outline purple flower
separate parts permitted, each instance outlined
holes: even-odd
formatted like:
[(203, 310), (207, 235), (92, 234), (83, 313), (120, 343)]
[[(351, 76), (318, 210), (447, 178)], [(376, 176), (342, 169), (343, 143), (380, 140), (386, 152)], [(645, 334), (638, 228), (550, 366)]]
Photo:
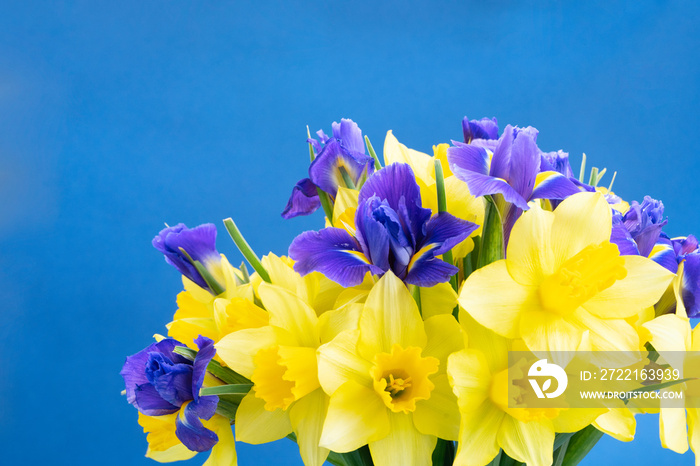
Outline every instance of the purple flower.
[(215, 414), (219, 396), (200, 396), (199, 391), (202, 386), (206, 372), (206, 368), (216, 353), (213, 341), (200, 335), (195, 341), (199, 350), (193, 362), (174, 352), (175, 347), (185, 345), (172, 339), (164, 339), (127, 358), (120, 373), (125, 381), (127, 401), (134, 406), (142, 413), (149, 416), (159, 416), (179, 412), (176, 422), (176, 436), (189, 450), (201, 452), (211, 449), (218, 440), (217, 434), (203, 426), (201, 419), (208, 420)]
[(470, 120), (465, 116), (462, 121), (463, 132), (464, 136), (464, 142), (468, 144), (476, 139), (493, 140), (498, 140), (498, 124), (496, 118), (488, 119), (490, 118), (483, 118), (480, 120)]
[(390, 270), (406, 283), (421, 286), (430, 286), (447, 281), (459, 269), (437, 258), (468, 237), (478, 226), (445, 213), (439, 213), (431, 217), (431, 211), (422, 207), (419, 188), (409, 165), (395, 163), (379, 171), (370, 177), (360, 191), (355, 219), (355, 236), (340, 228), (328, 228), (318, 231), (307, 231), (295, 238), (289, 249), (289, 256), (296, 261), (294, 267), (302, 276), (316, 270), (345, 287), (359, 285), (368, 271), (379, 276)]
[[(448, 149), (448, 160), (453, 174), (468, 185), (473, 196), (500, 195), (507, 204), (501, 213), (504, 219), (504, 233), (506, 241), (514, 223), (524, 210), (528, 209), (528, 202), (533, 199), (563, 199), (572, 194), (579, 192), (579, 188), (565, 175), (553, 170), (541, 171), (542, 153), (536, 145), (537, 130), (531, 127), (519, 128), (508, 125), (497, 142), (491, 141), (475, 140), (468, 144), (453, 142), (455, 146)], [(550, 168), (548, 163), (544, 169)]]
[[(669, 239), (661, 238), (662, 227), (667, 224), (667, 220), (663, 220), (664, 204), (646, 195), (641, 205), (635, 201), (631, 203), (628, 211), (623, 215), (614, 210), (612, 239), (619, 247), (622, 254), (636, 254), (649, 257), (660, 238), (662, 239), (662, 244), (670, 246), (669, 251), (675, 254), (673, 247)], [(637, 252), (632, 251), (636, 247)]]
[(361, 179), (371, 174), (374, 170), (374, 161), (371, 156), (365, 154), (365, 146), (360, 128), (351, 119), (341, 119), (341, 123), (332, 123), (332, 132), (333, 136), (329, 138), (323, 131), (318, 131), (319, 140), (313, 139), (307, 140), (313, 147), (316, 155), (309, 168), (309, 178), (302, 179), (295, 186), (285, 209), (282, 213), (282, 217), (286, 219), (302, 215), (308, 215), (316, 211), (320, 205), (317, 191), (317, 187), (334, 198), (337, 194), (338, 186), (347, 187), (340, 169), (348, 174), (354, 185), (358, 185)]
[(199, 261), (206, 269), (213, 269), (221, 263), (221, 255), (217, 252), (215, 244), (217, 232), (215, 225), (210, 223), (201, 225), (191, 229), (187, 228), (185, 224), (180, 223), (174, 226), (165, 228), (153, 239), (152, 244), (155, 248), (164, 254), (166, 262), (174, 267), (189, 279), (204, 289), (211, 290), (205, 279), (201, 275), (194, 265), (183, 251), (187, 253), (193, 261)]

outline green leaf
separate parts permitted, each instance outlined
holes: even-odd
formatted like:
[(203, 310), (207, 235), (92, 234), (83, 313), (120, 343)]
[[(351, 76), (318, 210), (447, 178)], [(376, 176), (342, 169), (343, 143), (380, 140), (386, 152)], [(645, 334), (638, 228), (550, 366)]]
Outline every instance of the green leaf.
[(603, 435), (603, 433), (590, 424), (589, 426), (573, 435), (569, 441), (568, 447), (561, 466), (576, 466), (588, 453), (600, 439)]
[(336, 466), (373, 466), (373, 462), (370, 454), (369, 447), (366, 445), (357, 450), (347, 453), (342, 453), (330, 452), (327, 461)]
[(496, 205), (491, 196), (485, 196), (486, 201), (485, 210), (485, 219), (483, 227), (481, 243), (477, 263), (477, 269), (501, 259), (504, 257), (503, 228), (500, 214)]
[(376, 153), (368, 137), (365, 134), (364, 139), (366, 144), (369, 152), (372, 157), (374, 160), (375, 166), (375, 170), (380, 170), (382, 167), (381, 163), (378, 158)]
[(667, 382), (653, 385), (650, 385), (631, 390), (631, 392), (649, 392), (659, 390), (666, 388), (693, 380), (697, 380), (694, 378), (686, 378)]
[(264, 281), (271, 283), (269, 275), (262, 265), (259, 259), (242, 235), (235, 223), (231, 218), (227, 218), (223, 222), (229, 234), (240, 251), (248, 262)]
[(239, 396), (238, 398), (229, 396), (219, 396), (219, 400), (217, 406), (216, 413), (228, 418), (232, 423), (235, 419), (235, 415), (240, 404), (241, 400)]
[[(557, 447), (556, 442), (556, 437), (555, 439), (555, 443), (553, 459), (553, 466), (562, 466), (568, 447), (570, 441), (570, 437), (567, 437), (563, 442), (561, 446)], [(561, 434), (556, 434), (559, 435)]]
[(209, 387), (202, 387), (200, 390), (200, 396), (219, 395), (244, 395), (248, 393), (254, 385), (252, 384), (227, 384), (229, 385), (224, 385)]
[(455, 446), (454, 442), (438, 438), (432, 457), (432, 462), (433, 466), (448, 466), (452, 465), (454, 460), (455, 454)]
[(188, 260), (196, 269), (200, 274), (213, 293), (217, 296), (225, 291), (224, 289), (205, 267), (204, 268), (203, 264), (199, 261), (194, 260), (184, 248), (179, 247), (180, 252), (185, 255)]

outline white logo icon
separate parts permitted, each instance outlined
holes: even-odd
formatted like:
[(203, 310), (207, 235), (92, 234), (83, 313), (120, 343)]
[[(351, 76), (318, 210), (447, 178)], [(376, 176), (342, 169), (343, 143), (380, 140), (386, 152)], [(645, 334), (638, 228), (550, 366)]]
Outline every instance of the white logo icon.
[[(533, 377), (551, 377), (544, 381), (541, 388), (536, 379), (529, 378), (529, 381), (535, 392), (538, 398), (554, 398), (560, 396), (566, 388), (568, 383), (568, 378), (566, 373), (559, 365), (547, 363), (547, 359), (541, 359), (533, 364), (528, 371), (528, 376)], [(550, 393), (546, 393), (550, 388), (553, 377), (557, 382), (556, 390)]]

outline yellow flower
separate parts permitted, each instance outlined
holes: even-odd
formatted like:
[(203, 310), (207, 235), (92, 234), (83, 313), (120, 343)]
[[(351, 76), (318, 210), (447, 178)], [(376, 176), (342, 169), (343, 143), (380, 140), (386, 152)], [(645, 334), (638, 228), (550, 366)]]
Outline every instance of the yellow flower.
[[(459, 434), (459, 444), (454, 464), (468, 466), (482, 466), (490, 462), (498, 453), (501, 448), (512, 458), (532, 466), (548, 466), (552, 464), (555, 432), (576, 432), (589, 424), (601, 413), (601, 409), (545, 409), (539, 408), (511, 407), (517, 405), (527, 406), (527, 400), (509, 399), (509, 383), (528, 383), (524, 380), (528, 370), (517, 365), (509, 368), (508, 352), (520, 349), (513, 340), (508, 340), (485, 328), (470, 318), (465, 312), (460, 311), (460, 322), (467, 334), (468, 348), (449, 356), (447, 372), (458, 399), (461, 420)], [(517, 371), (521, 371), (522, 377), (517, 377)]]
[[(206, 336), (216, 342), (230, 333), (247, 328), (259, 328), (269, 324), (269, 314), (255, 302), (262, 279), (255, 273), (250, 278), (250, 282), (244, 284), (231, 278), (226, 281), (226, 289), (220, 296), (214, 296), (183, 276), (184, 291), (178, 294), (177, 300), (178, 308), (171, 323), (167, 325), (169, 336), (194, 348), (193, 341), (198, 335)], [(262, 263), (269, 275), (272, 283), (290, 291), (298, 296), (319, 315), (326, 311), (351, 302), (363, 301), (372, 283), (367, 282), (357, 287), (346, 289), (316, 272), (303, 277), (293, 270), (293, 261), (286, 257), (279, 257), (271, 253), (262, 258)], [(222, 254), (222, 269), (228, 277), (243, 277), (239, 270), (232, 267)]]
[(332, 339), (342, 330), (356, 327), (359, 316), (359, 304), (350, 303), (338, 310), (324, 312), (319, 318), (311, 306), (297, 295), (286, 288), (261, 282), (256, 291), (269, 315), (269, 325), (235, 331), (222, 338), (216, 345), (217, 353), (229, 367), (251, 380), (255, 386), (243, 399), (236, 413), (236, 439), (253, 444), (267, 443), (282, 438), (291, 432), (295, 432), (303, 461), (307, 465), (321, 466), (329, 453), (328, 449), (319, 447), (319, 439), (328, 406), (328, 396), (321, 390), (318, 379), (316, 350), (323, 343)]
[(446, 373), (446, 359), (449, 354), (463, 348), (463, 339), (458, 323), (450, 314), (440, 314), (423, 321), (415, 304), (404, 284), (392, 273), (388, 271), (378, 282), (371, 291), (361, 313), (358, 329), (341, 332), (331, 342), (318, 349), (319, 379), (324, 391), (330, 395), (330, 403), (320, 442), (322, 446), (338, 452), (350, 452), (368, 443), (375, 465), (382, 466), (405, 464), (430, 465), (432, 452), (438, 437), (449, 440), (457, 440), (459, 417), (455, 397), (449, 385)]
[[(147, 439), (149, 446), (145, 456), (159, 462), (170, 462), (186, 460), (195, 456), (197, 452), (189, 450), (175, 435), (176, 420), (177, 413), (159, 416), (149, 416), (139, 413), (139, 423), (147, 434)], [(236, 466), (237, 460), (234, 439), (229, 419), (216, 414), (209, 420), (201, 420), (205, 427), (215, 432), (218, 437), (218, 441), (211, 450), (209, 457), (203, 466)]]
[(679, 408), (677, 404), (669, 407), (662, 398), (659, 420), (659, 429), (662, 446), (681, 454), (686, 452), (690, 443), (690, 447), (696, 456), (696, 465), (700, 465), (700, 409), (698, 401), (700, 394), (700, 380), (697, 379), (699, 363), (696, 353), (686, 353), (700, 351), (700, 326), (692, 330), (688, 318), (672, 314), (664, 315), (644, 324), (651, 335), (651, 343), (660, 354), (662, 358), (666, 358), (672, 367), (680, 369), (683, 378), (692, 378), (696, 379), (680, 385), (670, 387), (666, 390), (682, 392), (686, 409)]
[(460, 305), (482, 325), (507, 338), (522, 338), (529, 349), (538, 352), (577, 350), (586, 331), (593, 351), (638, 351), (640, 346), (639, 335), (626, 319), (655, 304), (673, 278), (673, 274), (647, 258), (636, 256), (620, 256), (617, 246), (610, 243), (611, 225), (611, 210), (601, 193), (578, 193), (563, 201), (554, 212), (544, 211), (535, 204), (516, 222), (510, 237), (506, 258), (479, 269), (466, 280), (459, 297)]

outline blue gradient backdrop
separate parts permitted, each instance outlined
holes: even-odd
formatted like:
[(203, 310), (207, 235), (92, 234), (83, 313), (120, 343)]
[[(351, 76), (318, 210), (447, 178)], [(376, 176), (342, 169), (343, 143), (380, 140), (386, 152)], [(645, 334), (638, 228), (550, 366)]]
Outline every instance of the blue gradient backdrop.
[[(136, 422), (136, 413), (119, 394), (123, 383), (118, 373), (125, 356), (142, 349), (173, 315), (180, 277), (149, 244), (164, 222), (196, 224), (234, 217), (256, 251), (283, 254), (296, 233), (320, 226), (320, 216), (284, 221), (279, 216), (294, 183), (305, 175), (308, 161), (304, 127), (329, 129), (333, 119), (352, 117), (380, 148), (388, 128), (410, 147), (429, 152), (432, 144), (461, 138), (461, 117), (496, 116), (500, 122), (536, 126), (543, 150), (567, 149), (577, 161), (583, 151), (594, 165), (619, 171), (614, 190), (631, 201), (648, 194), (665, 201), (671, 235), (699, 233), (700, 140), (697, 136), (700, 71), (697, 3), (668, 1), (616, 2), (414, 2), (164, 2), (26, 2), (0, 5), (0, 356), (0, 444), (4, 464), (145, 465), (145, 438)], [(657, 416), (639, 416), (637, 440), (629, 445), (605, 437), (583, 464), (693, 464), (692, 454), (680, 456), (660, 448)], [(283, 441), (261, 447), (238, 444), (240, 464), (301, 464), (292, 442)], [(235, 262), (242, 259), (223, 233), (217, 246)]]

